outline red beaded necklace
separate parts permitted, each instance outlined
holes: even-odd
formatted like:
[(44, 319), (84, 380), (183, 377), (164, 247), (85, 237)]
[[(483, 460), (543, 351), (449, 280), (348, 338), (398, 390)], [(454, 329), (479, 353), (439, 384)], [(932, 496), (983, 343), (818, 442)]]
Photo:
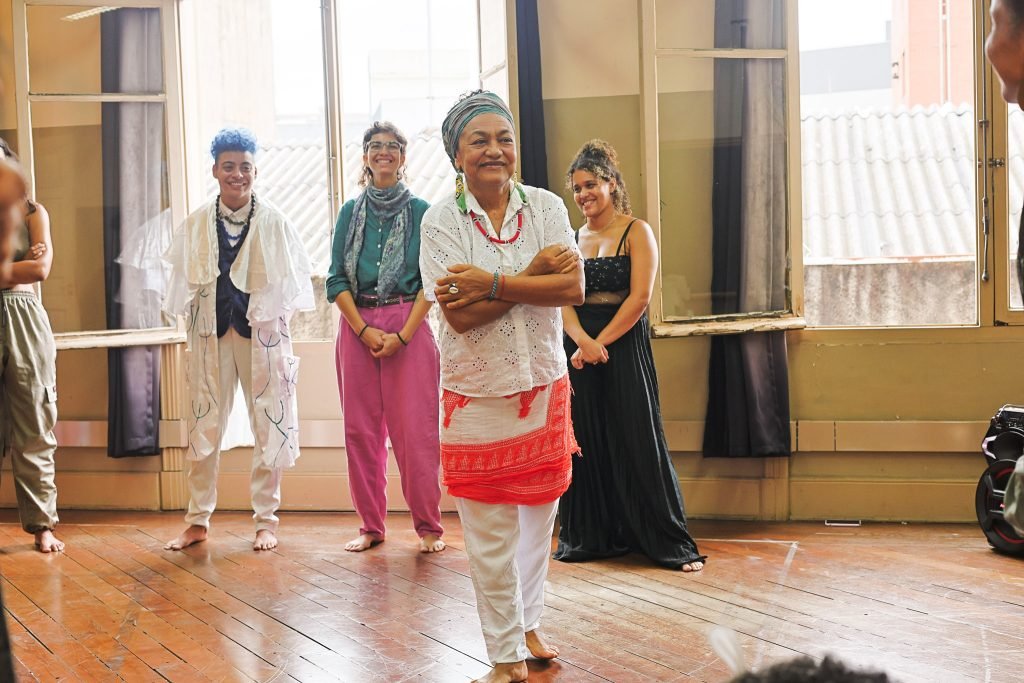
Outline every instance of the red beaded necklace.
[(483, 236), (493, 243), (498, 244), (510, 244), (516, 241), (522, 232), (523, 222), (523, 215), (522, 208), (517, 210), (517, 229), (513, 236), (508, 239), (502, 239), (489, 235), (487, 231), (480, 221), (479, 216), (474, 211), (470, 210), (469, 213), (473, 223)]

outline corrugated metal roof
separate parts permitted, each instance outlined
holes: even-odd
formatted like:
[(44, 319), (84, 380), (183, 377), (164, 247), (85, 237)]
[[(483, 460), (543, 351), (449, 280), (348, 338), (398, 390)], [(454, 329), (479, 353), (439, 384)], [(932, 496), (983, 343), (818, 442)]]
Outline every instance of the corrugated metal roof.
[[(976, 240), (974, 114), (969, 107), (940, 106), (894, 111), (865, 111), (806, 117), (802, 120), (803, 237), (805, 262), (940, 257), (974, 257)], [(327, 212), (327, 169), (323, 143), (270, 145), (261, 150), (258, 188), (292, 220), (303, 235), (319, 272), (325, 272), (330, 259), (330, 232), (335, 218)], [(451, 192), (455, 176), (437, 129), (423, 131), (410, 140), (407, 156), (407, 181), (414, 193), (433, 204)], [(1024, 193), (1024, 112), (1014, 108), (1010, 115), (1010, 188), (1011, 225), (1017, 225)], [(350, 143), (343, 148), (347, 199), (357, 195), (362, 152), (360, 143)]]
[[(942, 256), (974, 256), (976, 242), (974, 116), (971, 108), (946, 105), (897, 111), (871, 111), (807, 117), (802, 120), (802, 157), (804, 256), (806, 262), (840, 259), (899, 259)], [(1010, 118), (1016, 136), (1024, 138), (1024, 119), (1018, 110)], [(1015, 186), (1020, 186), (1024, 160), (1013, 158)]]
[[(321, 142), (274, 144), (260, 148), (257, 192), (283, 211), (298, 229), (305, 242), (316, 271), (325, 274), (330, 262), (330, 236), (336, 217), (329, 214), (328, 173), (325, 145)], [(453, 190), (455, 173), (445, 153), (439, 130), (425, 130), (410, 140), (407, 152), (407, 181), (413, 193), (434, 204)], [(344, 176), (346, 180), (345, 198), (356, 197), (361, 189), (357, 185), (362, 166), (362, 150), (360, 142), (346, 144), (343, 150)], [(217, 192), (217, 182), (211, 178), (209, 189), (211, 196)]]

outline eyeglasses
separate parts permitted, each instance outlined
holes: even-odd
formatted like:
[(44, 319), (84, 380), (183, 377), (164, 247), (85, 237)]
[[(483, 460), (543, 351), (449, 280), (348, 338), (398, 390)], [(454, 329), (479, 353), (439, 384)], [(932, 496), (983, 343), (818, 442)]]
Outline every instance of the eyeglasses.
[(371, 141), (366, 144), (367, 151), (374, 152), (379, 152), (385, 149), (390, 152), (401, 152), (402, 148), (401, 142), (393, 141)]

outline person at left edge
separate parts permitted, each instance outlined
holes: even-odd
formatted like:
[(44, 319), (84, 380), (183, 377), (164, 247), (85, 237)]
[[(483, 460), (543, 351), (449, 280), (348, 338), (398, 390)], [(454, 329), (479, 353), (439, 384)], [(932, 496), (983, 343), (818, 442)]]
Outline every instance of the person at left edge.
[(257, 175), (255, 136), (246, 129), (230, 128), (221, 130), (212, 141), (213, 175), (219, 185), (220, 195), (190, 215), (176, 233), (164, 259), (172, 266), (172, 274), (164, 302), (166, 312), (185, 315), (189, 354), (188, 370), (190, 411), (187, 415), (190, 501), (185, 519), (188, 528), (164, 547), (176, 551), (206, 539), (216, 502), (221, 437), (240, 381), (255, 440), (251, 473), (251, 497), (256, 528), (255, 551), (276, 548), (282, 470), (293, 465), (299, 456), (296, 387), (299, 359), (293, 355), (289, 326), (293, 312), (314, 308), (310, 263), (299, 234), (281, 212), (252, 191)]
[[(53, 534), (58, 521), (55, 479), (55, 456), (57, 445), (54, 429), (57, 420), (56, 347), (48, 317), (36, 292), (36, 285), (46, 280), (50, 272), (53, 254), (49, 217), (43, 205), (26, 197), (17, 203), (23, 207), (12, 218), (17, 224), (13, 237), (4, 244), (14, 248), (9, 276), (5, 282), (0, 282), (0, 450), (10, 456), (20, 520), (25, 531), (35, 536), (35, 547), (43, 553), (64, 551), (64, 543)], [(0, 158), (13, 161), (17, 159), (5, 140), (0, 139)]]

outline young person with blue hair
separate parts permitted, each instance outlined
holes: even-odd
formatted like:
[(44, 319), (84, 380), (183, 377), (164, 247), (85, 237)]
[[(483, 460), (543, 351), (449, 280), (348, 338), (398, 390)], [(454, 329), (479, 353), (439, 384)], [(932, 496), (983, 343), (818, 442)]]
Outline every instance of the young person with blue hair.
[(173, 270), (163, 306), (168, 313), (185, 316), (190, 359), (188, 365), (190, 410), (188, 414), (189, 506), (185, 519), (189, 527), (164, 547), (175, 551), (205, 540), (216, 503), (220, 446), (238, 384), (242, 387), (255, 440), (251, 473), (251, 497), (256, 527), (255, 551), (276, 548), (282, 472), (299, 457), (296, 388), (299, 359), (293, 355), (288, 323), (294, 311), (314, 308), (310, 263), (298, 232), (280, 211), (252, 191), (257, 176), (255, 136), (244, 128), (221, 129), (211, 144), (212, 172), (219, 185), (219, 195), (190, 215), (177, 231), (165, 258)]

